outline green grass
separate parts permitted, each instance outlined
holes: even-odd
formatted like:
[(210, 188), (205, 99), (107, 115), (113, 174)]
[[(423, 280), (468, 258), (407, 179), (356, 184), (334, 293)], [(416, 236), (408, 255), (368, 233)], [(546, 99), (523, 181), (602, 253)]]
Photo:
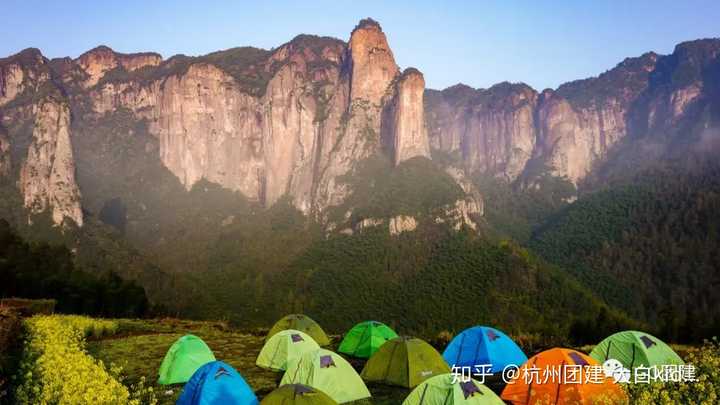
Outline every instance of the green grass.
[[(264, 343), (264, 331), (245, 331), (229, 328), (223, 323), (172, 320), (145, 321), (135, 320), (120, 320), (118, 334), (101, 340), (89, 341), (87, 345), (90, 354), (108, 364), (122, 365), (127, 385), (135, 383), (144, 377), (149, 381), (156, 392), (160, 404), (174, 404), (182, 391), (182, 385), (164, 386), (156, 384), (157, 373), (166, 351), (176, 339), (185, 334), (193, 334), (202, 338), (214, 352), (216, 358), (233, 366), (245, 379), (261, 399), (275, 388), (283, 374), (263, 370), (255, 366), (255, 360)], [(357, 401), (356, 404), (372, 404), (383, 405), (398, 404), (409, 394), (410, 390), (379, 385), (368, 385), (373, 396), (372, 400)], [(360, 372), (364, 362), (351, 359), (351, 363)], [(336, 337), (334, 345), (339, 343)]]
[[(129, 387), (144, 379), (150, 383), (159, 404), (173, 404), (182, 393), (183, 385), (161, 386), (153, 383), (157, 377), (157, 371), (168, 348), (182, 335), (190, 333), (201, 337), (210, 347), (217, 358), (231, 364), (245, 379), (255, 391), (260, 400), (276, 387), (281, 378), (281, 374), (263, 370), (255, 366), (254, 362), (262, 346), (266, 329), (242, 330), (231, 328), (224, 322), (209, 322), (172, 319), (150, 320), (135, 320), (119, 319), (111, 322), (118, 327), (113, 334), (100, 334), (98, 338), (90, 338), (86, 345), (89, 354), (103, 361), (107, 365), (122, 366), (123, 383)], [(718, 357), (717, 341), (705, 343), (702, 347), (682, 345), (671, 346), (687, 361), (699, 367), (700, 385), (681, 387), (676, 384), (660, 384), (645, 386), (629, 387), (630, 402), (641, 404), (657, 403), (658, 398), (671, 395), (675, 398), (692, 398), (692, 402), (682, 401), (673, 403), (698, 403), (697, 399), (717, 395), (716, 389)], [(372, 399), (353, 402), (357, 405), (397, 405), (410, 393), (410, 389), (371, 384), (367, 384), (372, 394)], [(540, 347), (529, 348), (527, 337), (515, 336), (516, 340), (523, 346), (529, 357), (545, 349)], [(484, 383), (499, 395), (504, 385), (499, 378), (490, 377)], [(348, 358), (349, 362), (360, 372), (364, 364), (364, 360)], [(335, 334), (330, 349), (336, 351), (340, 338)], [(589, 345), (574, 348), (589, 353), (594, 346)], [(445, 346), (439, 342), (434, 342), (436, 346)]]

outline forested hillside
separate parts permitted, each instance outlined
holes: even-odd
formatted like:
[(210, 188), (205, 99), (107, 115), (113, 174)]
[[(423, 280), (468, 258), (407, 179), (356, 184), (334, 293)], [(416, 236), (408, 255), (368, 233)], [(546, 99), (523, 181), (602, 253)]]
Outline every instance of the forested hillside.
[(534, 234), (529, 244), (532, 250), (569, 271), (610, 303), (636, 318), (660, 325), (663, 335), (672, 340), (697, 340), (720, 333), (720, 303), (716, 292), (720, 282), (720, 238), (720, 166), (714, 162), (709, 161), (689, 168), (684, 164), (667, 164), (614, 182), (604, 190), (588, 195), (551, 217)]
[(241, 272), (236, 268), (209, 274), (208, 291), (237, 323), (263, 324), (286, 313), (305, 312), (332, 329), (343, 330), (353, 325), (356, 319), (383, 319), (399, 328), (422, 336), (431, 337), (444, 330), (454, 332), (477, 323), (499, 325), (515, 333), (541, 333), (548, 339), (563, 341), (569, 338), (584, 343), (595, 336), (578, 335), (576, 326), (592, 320), (597, 336), (622, 328), (639, 325), (620, 313), (603, 304), (588, 290), (566, 276), (561, 270), (542, 261), (513, 243), (495, 243), (467, 231), (456, 232), (439, 225), (425, 224), (412, 233), (390, 236), (386, 229), (376, 228), (352, 235), (340, 235), (318, 240), (291, 262), (285, 270), (274, 273), (264, 273), (251, 266)]
[(92, 273), (77, 268), (70, 251), (65, 246), (42, 243), (27, 243), (10, 226), (7, 221), (0, 219), (0, 297), (51, 298), (57, 301), (56, 310), (65, 313), (77, 313), (103, 316), (136, 317), (146, 315), (149, 310), (149, 305), (143, 288), (131, 281), (125, 281), (111, 271)]

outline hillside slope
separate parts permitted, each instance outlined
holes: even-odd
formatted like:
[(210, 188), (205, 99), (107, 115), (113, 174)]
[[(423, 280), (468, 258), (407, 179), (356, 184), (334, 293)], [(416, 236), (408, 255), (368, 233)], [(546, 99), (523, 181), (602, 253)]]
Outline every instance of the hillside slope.
[(613, 305), (626, 311), (632, 316), (660, 325), (664, 335), (674, 339), (697, 340), (720, 332), (720, 301), (717, 291), (720, 281), (720, 241), (717, 234), (720, 228), (720, 170), (716, 162), (710, 161), (688, 170), (686, 165), (661, 166), (630, 178), (618, 181), (606, 190), (587, 195), (549, 219), (533, 236), (529, 244), (533, 251), (573, 272), (583, 283)]

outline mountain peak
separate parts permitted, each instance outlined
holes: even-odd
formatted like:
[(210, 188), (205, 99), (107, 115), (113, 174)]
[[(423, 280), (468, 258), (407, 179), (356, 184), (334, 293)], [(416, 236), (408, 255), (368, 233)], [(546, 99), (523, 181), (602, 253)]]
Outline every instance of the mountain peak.
[(100, 45), (85, 52), (78, 57), (77, 60), (83, 60), (94, 56), (95, 55), (115, 55), (115, 51), (111, 48), (105, 45)]
[(674, 54), (680, 52), (692, 50), (699, 51), (704, 50), (717, 52), (720, 47), (720, 38), (703, 38), (694, 40), (682, 42), (676, 45), (674, 49)]
[(402, 73), (401, 78), (405, 78), (409, 76), (418, 75), (422, 77), (423, 77), (423, 75), (421, 71), (414, 67), (407, 67)]
[(369, 17), (363, 19), (361, 19), (357, 25), (355, 27), (352, 32), (353, 33), (358, 30), (365, 29), (373, 29), (382, 32), (382, 29), (379, 23), (375, 20)]
[(368, 18), (361, 21), (352, 32), (349, 44), (352, 68), (351, 99), (363, 99), (369, 101), (374, 105), (379, 105), (388, 87), (398, 74), (399, 70), (385, 35), (380, 28), (379, 24), (373, 20)]
[(157, 66), (162, 62), (162, 58), (159, 54), (150, 52), (126, 54), (116, 52), (111, 48), (105, 45), (100, 45), (80, 55), (76, 60), (78, 64), (85, 72), (89, 76), (85, 83), (85, 87), (90, 87), (96, 84), (104, 76), (106, 72), (120, 66), (128, 71), (132, 71), (139, 68), (147, 66)]
[(44, 61), (44, 57), (42, 53), (38, 48), (30, 47), (23, 50), (13, 55), (4, 58), (0, 58), (0, 63), (13, 62), (17, 62), (24, 65), (29, 65)]
[(312, 35), (308, 34), (299, 34), (290, 41), (275, 49), (273, 53), (276, 59), (284, 59), (294, 53), (306, 53), (310, 52), (310, 56), (324, 59), (328, 59), (339, 62), (347, 44), (343, 41), (333, 37)]

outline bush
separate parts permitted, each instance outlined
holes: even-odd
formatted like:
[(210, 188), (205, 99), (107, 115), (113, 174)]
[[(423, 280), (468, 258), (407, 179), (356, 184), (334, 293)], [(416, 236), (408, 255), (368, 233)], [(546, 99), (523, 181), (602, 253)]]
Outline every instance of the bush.
[(8, 308), (0, 306), (0, 355), (5, 354), (6, 350), (14, 346), (14, 343), (20, 335), (21, 327), (21, 317), (19, 312), (14, 308)]
[(55, 308), (57, 301), (53, 299), (35, 299), (13, 298), (4, 298), (0, 300), (0, 307), (9, 307), (17, 309), (22, 315), (27, 316), (42, 314), (48, 315), (54, 313)]
[(9, 381), (7, 376), (11, 375), (10, 370), (15, 370), (17, 366), (20, 339), (22, 327), (22, 322), (20, 314), (15, 308), (11, 308), (0, 306), (0, 403), (4, 403), (8, 392), (7, 388)]
[(440, 351), (441, 351), (453, 340), (454, 334), (446, 330), (442, 330), (433, 338), (429, 340), (429, 343)]
[(91, 357), (85, 350), (85, 338), (89, 336), (98, 337), (109, 335), (117, 330), (118, 324), (114, 321), (100, 320), (79, 316), (35, 316), (25, 321), (26, 335), (24, 349), (18, 376), (18, 385), (15, 398), (18, 403), (49, 403), (66, 404), (89, 403), (118, 404), (139, 404), (141, 399), (153, 403), (154, 397), (150, 388), (150, 400), (148, 400), (148, 389), (143, 386), (139, 387), (142, 392), (132, 394), (121, 382), (120, 369), (111, 366), (109, 370), (102, 362)]
[(648, 405), (662, 405), (685, 404), (712, 405), (720, 403), (720, 345), (716, 338), (712, 341), (706, 341), (701, 347), (690, 349), (685, 359), (687, 364), (695, 366), (697, 382), (661, 382), (649, 384), (630, 384), (625, 386), (633, 404)]
[[(111, 317), (137, 317), (145, 314), (149, 305), (144, 289), (132, 281), (122, 279), (112, 269), (104, 268), (105, 263), (117, 270), (110, 259), (97, 258), (94, 266), (80, 264), (83, 254), (75, 255), (62, 243), (54, 244), (30, 242), (22, 237), (19, 232), (4, 219), (0, 219), (0, 297), (21, 297), (19, 298), (3, 298), (0, 305), (19, 307), (24, 315), (59, 313), (77, 313), (96, 316)], [(34, 219), (34, 226), (32, 233), (42, 240), (46, 237), (40, 235), (46, 229), (49, 235), (53, 232), (61, 233), (48, 225), (48, 229), (41, 227), (39, 232), (35, 227), (44, 224), (47, 219), (41, 215)], [(89, 245), (81, 241), (76, 241), (68, 244)], [(66, 236), (74, 240), (83, 236)], [(100, 242), (96, 241), (91, 244), (93, 246)], [(113, 245), (116, 251), (118, 245)]]

